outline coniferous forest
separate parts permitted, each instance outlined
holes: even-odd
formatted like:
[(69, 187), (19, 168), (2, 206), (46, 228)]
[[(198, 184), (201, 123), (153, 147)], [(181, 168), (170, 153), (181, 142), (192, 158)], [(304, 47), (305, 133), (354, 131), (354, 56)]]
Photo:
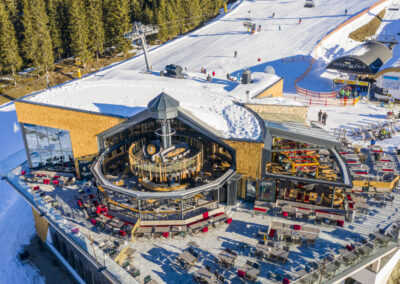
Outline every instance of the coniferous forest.
[(145, 24), (156, 24), (159, 28), (159, 33), (151, 38), (163, 42), (197, 27), (205, 20), (215, 17), (219, 10), (223, 5), (223, 0), (0, 0), (0, 73), (5, 74), (12, 73), (28, 67), (32, 67), (51, 70), (55, 62), (63, 58), (78, 57), (85, 62), (101, 55), (106, 51), (125, 52), (130, 49), (130, 42), (122, 36), (131, 30), (134, 21), (139, 21)]

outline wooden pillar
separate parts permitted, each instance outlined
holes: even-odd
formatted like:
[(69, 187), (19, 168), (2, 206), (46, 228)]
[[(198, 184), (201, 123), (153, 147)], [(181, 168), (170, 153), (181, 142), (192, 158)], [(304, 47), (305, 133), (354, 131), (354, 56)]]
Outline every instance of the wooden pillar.
[(141, 210), (141, 200), (140, 199), (136, 200), (138, 201), (138, 207), (139, 215), (139, 219), (142, 219)]
[(47, 234), (49, 225), (48, 221), (43, 217), (40, 217), (40, 215), (38, 211), (35, 210), (37, 209), (32, 208), (32, 211), (34, 219), (36, 230), (39, 237), (42, 241), (42, 242), (46, 242), (47, 238)]

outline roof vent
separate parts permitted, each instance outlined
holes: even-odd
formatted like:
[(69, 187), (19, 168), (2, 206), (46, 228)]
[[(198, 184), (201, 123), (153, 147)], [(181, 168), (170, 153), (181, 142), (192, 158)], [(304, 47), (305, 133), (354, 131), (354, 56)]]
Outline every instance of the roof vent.
[(176, 100), (167, 94), (163, 92), (149, 102), (148, 107), (150, 109), (151, 115), (154, 119), (161, 120), (172, 119), (177, 117), (178, 113), (179, 101)]

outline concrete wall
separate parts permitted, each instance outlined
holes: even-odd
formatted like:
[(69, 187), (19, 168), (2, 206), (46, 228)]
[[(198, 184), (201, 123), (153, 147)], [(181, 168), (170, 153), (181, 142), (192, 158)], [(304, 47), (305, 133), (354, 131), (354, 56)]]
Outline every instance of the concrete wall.
[(283, 79), (281, 78), (275, 83), (255, 96), (253, 97), (257, 98), (274, 97), (282, 97), (283, 89)]
[(118, 124), (122, 123), (125, 119), (121, 118), (77, 111), (53, 107), (21, 102), (15, 102), (16, 109), (18, 120), (18, 122), (62, 129), (70, 131), (71, 140), (74, 157), (76, 158), (97, 153), (98, 151), (97, 139), (96, 135)]
[(305, 122), (307, 118), (308, 106), (295, 106), (279, 105), (257, 104), (246, 104), (246, 106), (254, 111), (263, 119), (267, 120), (271, 120), (270, 118), (274, 116), (270, 114), (276, 114), (276, 117), (280, 117), (280, 121), (297, 121), (296, 118), (298, 118), (301, 122)]

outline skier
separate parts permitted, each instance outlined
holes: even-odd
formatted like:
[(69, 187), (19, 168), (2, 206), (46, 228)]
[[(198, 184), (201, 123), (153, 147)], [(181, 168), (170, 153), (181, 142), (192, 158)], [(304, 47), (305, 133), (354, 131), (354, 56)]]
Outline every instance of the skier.
[(207, 72), (205, 67), (203, 70), (205, 75)]
[(281, 26), (279, 24), (279, 31), (281, 31)]
[(204, 73), (204, 68), (202, 67), (201, 69), (201, 73)]
[(261, 30), (261, 25), (259, 25), (257, 31), (260, 32)]
[(300, 17), (299, 20), (299, 24), (301, 24), (302, 19)]
[(346, 8), (345, 11), (345, 15), (347, 15), (348, 10)]
[(237, 51), (235, 49), (234, 54), (234, 58), (238, 57), (237, 56)]
[(273, 19), (275, 15), (275, 12), (273, 12), (272, 17)]
[(215, 76), (215, 71), (213, 71), (212, 74), (212, 76)]
[(325, 125), (326, 125), (327, 116), (328, 116), (326, 112), (325, 111), (322, 115), (322, 124)]
[(227, 73), (227, 80), (230, 80), (230, 73)]
[(240, 82), (240, 74), (238, 74), (237, 77), (237, 82)]
[(318, 113), (318, 122), (321, 123), (322, 115), (323, 114), (321, 109)]

